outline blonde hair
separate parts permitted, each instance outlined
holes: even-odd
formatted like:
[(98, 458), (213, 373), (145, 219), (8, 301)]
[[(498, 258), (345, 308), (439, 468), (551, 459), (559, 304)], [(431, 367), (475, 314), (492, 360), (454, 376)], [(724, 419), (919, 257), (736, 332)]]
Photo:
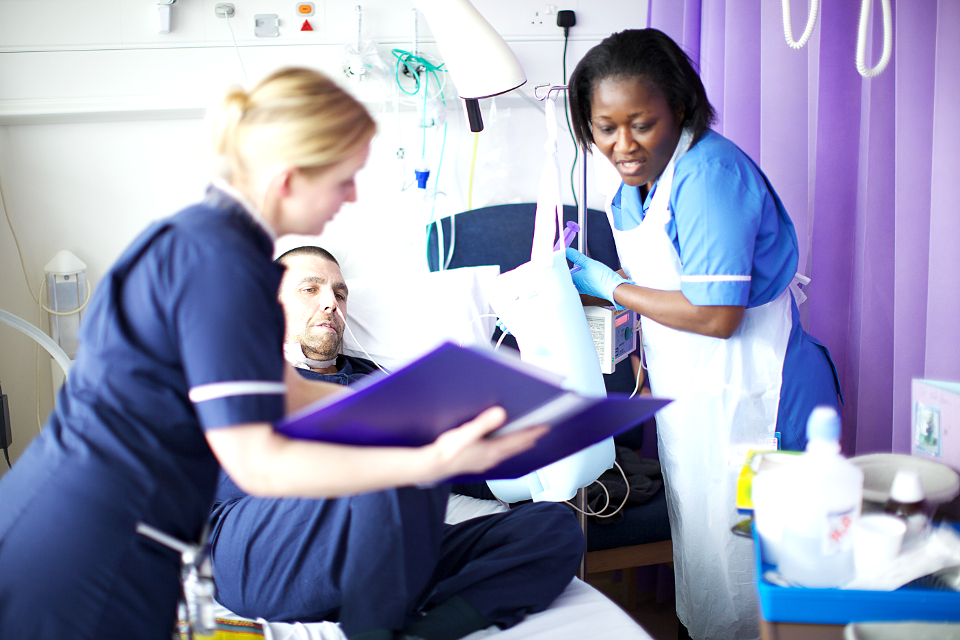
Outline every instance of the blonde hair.
[(306, 170), (320, 170), (345, 159), (370, 142), (376, 130), (376, 124), (364, 106), (320, 72), (304, 68), (283, 68), (269, 75), (248, 92), (237, 86), (229, 91), (218, 108), (213, 109), (208, 116), (212, 127), (214, 152), (224, 158), (229, 180), (255, 181), (261, 173), (271, 167), (290, 166)]

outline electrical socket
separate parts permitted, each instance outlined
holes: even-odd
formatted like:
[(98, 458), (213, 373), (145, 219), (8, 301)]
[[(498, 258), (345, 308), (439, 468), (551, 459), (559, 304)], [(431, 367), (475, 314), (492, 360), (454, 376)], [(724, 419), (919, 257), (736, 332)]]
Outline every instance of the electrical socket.
[(227, 3), (219, 3), (214, 6), (216, 16), (222, 18), (227, 18), (232, 17), (235, 13), (235, 8), (233, 4)]
[(530, 25), (537, 28), (544, 27), (556, 27), (556, 23), (557, 5), (551, 4), (545, 4), (536, 9), (532, 15)]

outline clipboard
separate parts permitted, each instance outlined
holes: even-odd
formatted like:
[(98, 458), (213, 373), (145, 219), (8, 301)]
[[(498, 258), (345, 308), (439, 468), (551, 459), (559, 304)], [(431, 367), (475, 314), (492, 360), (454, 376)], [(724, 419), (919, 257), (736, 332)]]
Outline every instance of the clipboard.
[(671, 401), (648, 396), (629, 398), (628, 394), (611, 394), (605, 398), (585, 397), (561, 388), (561, 378), (505, 354), (445, 343), (390, 375), (376, 373), (349, 387), (354, 393), (326, 398), (284, 418), (273, 427), (287, 437), (361, 446), (423, 446), (433, 441), (443, 432), (467, 422), (491, 406), (498, 405), (507, 411), (507, 423), (490, 437), (539, 424), (550, 424), (552, 429), (532, 448), (480, 474), (447, 479), (447, 483), (517, 478), (638, 425)]

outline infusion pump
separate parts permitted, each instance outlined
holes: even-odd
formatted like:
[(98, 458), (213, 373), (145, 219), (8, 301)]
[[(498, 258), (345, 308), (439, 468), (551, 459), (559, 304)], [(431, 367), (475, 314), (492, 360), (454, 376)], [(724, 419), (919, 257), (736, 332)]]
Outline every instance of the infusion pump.
[(637, 347), (638, 333), (636, 329), (638, 320), (637, 312), (627, 309), (618, 311), (612, 306), (587, 306), (584, 310), (601, 366), (601, 370), (605, 374), (613, 373), (617, 364), (628, 357)]

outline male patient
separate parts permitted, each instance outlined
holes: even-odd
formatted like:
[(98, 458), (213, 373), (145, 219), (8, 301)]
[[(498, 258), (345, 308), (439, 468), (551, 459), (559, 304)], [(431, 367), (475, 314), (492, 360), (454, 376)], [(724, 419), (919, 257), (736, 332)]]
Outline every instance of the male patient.
[[(331, 500), (255, 498), (240, 491), (223, 473), (211, 518), (211, 551), (219, 601), (234, 612), (248, 617), (290, 621), (336, 620), (350, 640), (454, 640), (489, 626), (510, 627), (528, 614), (544, 610), (567, 585), (578, 568), (584, 542), (575, 518), (565, 506), (541, 502), (449, 526), (443, 523), (449, 487), (403, 488)], [(279, 294), (287, 321), (286, 352), (304, 376), (347, 383), (371, 370), (371, 363), (338, 354), (346, 316), (347, 288), (334, 257), (318, 247), (303, 247), (287, 252), (277, 260), (286, 266)]]

